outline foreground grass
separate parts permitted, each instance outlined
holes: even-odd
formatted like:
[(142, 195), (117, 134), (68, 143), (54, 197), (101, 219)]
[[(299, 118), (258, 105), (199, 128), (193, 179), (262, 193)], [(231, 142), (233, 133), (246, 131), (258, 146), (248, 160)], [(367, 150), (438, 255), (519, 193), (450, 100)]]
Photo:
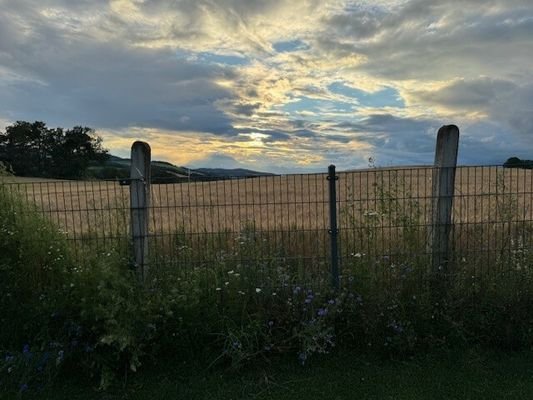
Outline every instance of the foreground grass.
[(64, 399), (194, 399), (306, 399), (436, 399), (533, 399), (533, 352), (509, 353), (488, 353), (467, 351), (424, 355), (405, 361), (382, 360), (374, 357), (349, 354), (335, 355), (313, 360), (311, 364), (302, 367), (292, 358), (279, 359), (271, 364), (239, 372), (206, 369), (198, 365), (192, 366), (167, 361), (151, 367), (105, 393), (95, 391), (84, 382), (71, 378), (61, 382), (41, 393), (37, 397), (55, 400)]

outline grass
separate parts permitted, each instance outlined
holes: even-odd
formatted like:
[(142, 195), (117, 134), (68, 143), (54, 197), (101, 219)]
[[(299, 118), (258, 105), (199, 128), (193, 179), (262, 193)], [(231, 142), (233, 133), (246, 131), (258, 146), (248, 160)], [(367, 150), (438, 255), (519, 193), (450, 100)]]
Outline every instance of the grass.
[(116, 386), (104, 394), (91, 389), (86, 383), (73, 377), (58, 383), (38, 396), (52, 400), (69, 399), (170, 399), (274, 399), (278, 400), (349, 399), (500, 399), (531, 399), (533, 395), (533, 352), (509, 353), (471, 351), (464, 352), (446, 352), (421, 355), (406, 361), (394, 361), (348, 353), (325, 356), (303, 367), (293, 358), (278, 359), (267, 365), (242, 372), (219, 370), (206, 370), (200, 365), (190, 365), (168, 360), (147, 369), (140, 376), (131, 376), (127, 383)]
[[(474, 398), (477, 389), (502, 394), (508, 388), (498, 375), (513, 370), (515, 361), (529, 363), (528, 354), (481, 356), (477, 353), (423, 356), (426, 348), (476, 345), (512, 349), (532, 349), (531, 322), (533, 277), (529, 209), (530, 193), (503, 170), (496, 173), (495, 186), (458, 194), (456, 206), (463, 210), (453, 233), (453, 261), (441, 286), (448, 290), (435, 301), (426, 245), (430, 199), (419, 179), (422, 173), (389, 171), (362, 171), (349, 180), (341, 176), (339, 216), (341, 223), (342, 290), (334, 295), (329, 291), (326, 222), (327, 206), (313, 190), (326, 182), (321, 175), (258, 178), (247, 180), (152, 186), (151, 279), (147, 290), (137, 285), (129, 268), (129, 251), (126, 240), (128, 227), (127, 189), (107, 182), (77, 182), (22, 184), (18, 195), (6, 189), (1, 230), (4, 267), (10, 279), (4, 279), (6, 293), (16, 295), (6, 301), (11, 311), (2, 321), (18, 321), (23, 329), (12, 340), (5, 334), (6, 368), (15, 387), (36, 388), (43, 373), (30, 364), (26, 344), (37, 355), (31, 360), (50, 359), (46, 354), (71, 354), (73, 370), (94, 373), (92, 384), (103, 388), (130, 375), (129, 383), (105, 393), (106, 398), (144, 398), (156, 392), (160, 398), (332, 398), (358, 397), (371, 398), (424, 398), (436, 388), (447, 398)], [(253, 369), (240, 374), (179, 364), (174, 360), (159, 363), (134, 377), (123, 368), (134, 370), (152, 357), (183, 353), (183, 347), (209, 349), (210, 359), (235, 366), (252, 365)], [(419, 354), (408, 362), (385, 362), (348, 353), (316, 360), (317, 355), (330, 350), (333, 342), (338, 350), (372, 349), (375, 354)], [(91, 398), (85, 389), (92, 385), (71, 378), (47, 392), (46, 398)], [(374, 175), (375, 185), (353, 183), (364, 174)], [(312, 354), (311, 368), (298, 366), (294, 354), (304, 360)], [(255, 362), (263, 356), (273, 360), (269, 367), (261, 367)], [(360, 189), (366, 186), (366, 192), (349, 193), (347, 181)], [(287, 192), (280, 191), (274, 179), (287, 183)], [(270, 358), (279, 352), (294, 355), (288, 359)], [(35, 318), (19, 312), (22, 304)], [(20, 374), (8, 371), (16, 364), (20, 366)], [(472, 222), (463, 226), (465, 214)], [(281, 223), (279, 230), (268, 224)]]

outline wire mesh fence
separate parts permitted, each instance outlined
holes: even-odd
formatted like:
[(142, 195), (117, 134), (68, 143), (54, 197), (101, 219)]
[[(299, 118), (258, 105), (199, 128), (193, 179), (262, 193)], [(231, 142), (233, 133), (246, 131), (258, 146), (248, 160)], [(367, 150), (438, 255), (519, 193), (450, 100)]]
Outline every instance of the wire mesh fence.
[[(431, 186), (437, 169), (430, 167), (377, 169), (337, 172), (335, 199), (329, 196), (327, 174), (298, 174), (210, 180), (194, 178), (175, 183), (151, 184), (148, 235), (150, 265), (160, 268), (170, 268), (186, 277), (200, 270), (219, 287), (225, 283), (220, 271), (238, 276), (245, 270), (252, 286), (269, 285), (277, 288), (295, 282), (318, 287), (330, 285), (331, 255), (330, 202), (336, 202), (340, 273), (343, 285), (355, 280), (382, 285), (409, 276), (415, 283), (424, 284), (431, 264), (432, 250), (428, 236), (434, 227), (433, 210), (435, 197)], [(507, 169), (497, 166), (471, 166), (456, 168), (450, 243), (449, 276), (466, 288), (483, 284), (485, 278), (533, 268), (533, 170)], [(130, 191), (123, 181), (57, 181), (4, 178), (1, 185), (35, 207), (36, 211), (63, 231), (78, 262), (83, 263), (87, 253), (103, 253), (120, 247), (127, 256), (131, 251)]]

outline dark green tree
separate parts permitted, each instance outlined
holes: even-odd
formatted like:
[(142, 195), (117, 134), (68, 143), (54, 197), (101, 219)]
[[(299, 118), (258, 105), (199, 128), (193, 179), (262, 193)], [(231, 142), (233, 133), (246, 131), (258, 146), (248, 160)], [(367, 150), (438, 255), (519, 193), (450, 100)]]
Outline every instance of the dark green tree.
[(54, 129), (47, 128), (45, 122), (37, 121), (32, 123), (24, 121), (17, 121), (16, 123), (6, 128), (4, 132), (0, 132), (0, 161), (10, 166), (16, 175), (25, 176), (63, 178), (75, 179), (83, 177), (88, 166), (92, 162), (100, 162), (105, 160), (107, 156), (107, 150), (102, 147), (102, 140), (91, 128), (78, 126), (67, 130), (58, 127)]

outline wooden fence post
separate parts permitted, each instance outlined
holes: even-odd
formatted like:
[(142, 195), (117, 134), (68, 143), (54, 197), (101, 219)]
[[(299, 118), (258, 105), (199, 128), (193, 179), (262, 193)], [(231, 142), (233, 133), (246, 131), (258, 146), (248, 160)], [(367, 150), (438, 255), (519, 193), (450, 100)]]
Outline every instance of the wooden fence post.
[(131, 230), (133, 247), (134, 261), (137, 275), (140, 283), (145, 283), (149, 275), (149, 251), (148, 230), (150, 199), (150, 174), (151, 152), (150, 146), (146, 143), (141, 141), (135, 141), (131, 148), (131, 156), (130, 179), (131, 177), (130, 192)]
[(444, 277), (449, 259), (449, 237), (452, 225), (452, 212), (459, 137), (459, 130), (457, 126), (453, 125), (447, 125), (440, 128), (438, 132), (433, 173), (432, 178), (432, 214), (430, 246), (431, 244), (432, 273), (436, 284), (439, 285)]

